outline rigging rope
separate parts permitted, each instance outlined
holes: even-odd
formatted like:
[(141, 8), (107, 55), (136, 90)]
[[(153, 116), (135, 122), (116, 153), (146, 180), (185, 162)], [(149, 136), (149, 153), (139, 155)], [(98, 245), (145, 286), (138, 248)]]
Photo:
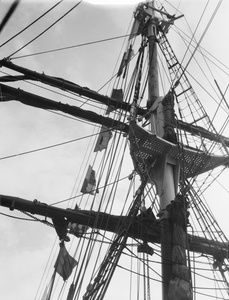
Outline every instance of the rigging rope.
[(36, 152), (45, 150), (50, 149), (56, 147), (62, 146), (67, 144), (79, 141), (95, 136), (98, 136), (99, 134), (100, 133), (96, 133), (94, 134), (93, 134), (82, 137), (75, 139), (60, 143), (55, 144), (48, 146), (27, 151), (16, 154), (14, 154), (2, 157), (0, 159), (1, 160), (7, 159), (24, 155), (30, 154)]
[(49, 50), (38, 52), (35, 53), (18, 56), (12, 58), (12, 60), (15, 59), (23, 58), (32, 56), (36, 56), (38, 55), (50, 53), (57, 52), (65, 50), (67, 50), (80, 47), (86, 46), (99, 43), (105, 42), (113, 40), (116, 40), (122, 38), (128, 37), (130, 35), (122, 35), (120, 36), (113, 37), (111, 38), (107, 38), (100, 40), (89, 42), (84, 43), (76, 45), (69, 46), (63, 47), (56, 49)]
[[(128, 178), (128, 176), (126, 176), (122, 178), (117, 180), (110, 183), (108, 183), (105, 185), (97, 188), (93, 191), (91, 192), (96, 192), (97, 190), (104, 189), (104, 188), (110, 186), (108, 185), (113, 185), (118, 182), (120, 182)], [(50, 204), (50, 205), (54, 205), (62, 203), (70, 200), (75, 199), (82, 196), (82, 194), (81, 194), (77, 196), (73, 196), (63, 200)]]
[[(197, 41), (195, 39), (195, 35), (199, 27), (205, 13), (209, 4), (210, 0), (208, 0), (202, 13), (199, 20), (193, 33), (192, 32), (192, 37), (190, 39), (189, 44), (183, 56), (183, 60), (182, 58), (181, 63), (182, 64), (189, 50), (193, 40)], [(196, 42), (196, 47), (194, 49), (194, 53), (199, 47), (200, 42)], [(193, 53), (192, 51), (191, 53)]]
[(0, 24), (0, 33), (1, 33), (7, 23), (12, 15), (16, 9), (18, 5), (20, 0), (15, 0), (11, 5), (8, 11)]
[(22, 33), (34, 24), (48, 13), (62, 2), (64, 0), (62, 0), (60, 1), (54, 5), (48, 10), (46, 12), (36, 19), (23, 29), (9, 39), (7, 41), (0, 45), (0, 49), (2, 47), (16, 37)]
[(185, 72), (187, 68), (194, 56), (200, 45), (208, 30), (211, 24), (214, 19), (219, 8), (222, 3), (222, 0), (220, 0), (216, 7), (212, 16), (200, 38), (191, 56), (183, 69), (181, 74), (179, 78), (178, 77), (178, 81)]
[(8, 59), (10, 58), (17, 53), (23, 49), (38, 38), (46, 32), (56, 24), (67, 15), (77, 7), (82, 1), (82, 0), (80, 1), (76, 4), (63, 15), (59, 18), (57, 20), (44, 30), (38, 35), (23, 46), (16, 51), (12, 53), (12, 54), (7, 57)]
[(34, 219), (29, 219), (17, 217), (7, 214), (0, 212), (1, 215), (15, 219), (19, 220), (28, 221), (38, 221)]

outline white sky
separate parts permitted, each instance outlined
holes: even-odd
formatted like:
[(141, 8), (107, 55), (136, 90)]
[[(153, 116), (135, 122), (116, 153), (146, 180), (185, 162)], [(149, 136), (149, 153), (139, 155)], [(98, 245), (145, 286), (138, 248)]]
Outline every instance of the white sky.
[(138, 3), (140, 1), (132, 0), (115, 0), (117, 1), (113, 0), (88, 0), (85, 2), (91, 3), (89, 4), (104, 5), (129, 5)]
[[(30, 200), (36, 199), (50, 204), (67, 198), (71, 195), (81, 162), (79, 154), (86, 151), (87, 143), (72, 143), (68, 145), (26, 155), (0, 160), (0, 193), (24, 198)], [(56, 236), (54, 230), (41, 224), (16, 220), (0, 215), (0, 232), (1, 236), (0, 257), (1, 270), (0, 275), (0, 282), (1, 300), (18, 300), (35, 299), (35, 295)], [(92, 126), (82, 126), (79, 122), (17, 103), (1, 103), (0, 116), (0, 137), (1, 141), (0, 158), (70, 140), (92, 133)], [(76, 45), (126, 34), (135, 5), (120, 5), (125, 1), (120, 1), (119, 5), (107, 6), (101, 5), (97, 6), (83, 3), (73, 12), (60, 22), (49, 32), (14, 56), (23, 55), (67, 46)], [(48, 74), (67, 79), (92, 89), (97, 90), (111, 77), (122, 45), (123, 39), (82, 47), (60, 52), (15, 59), (14, 63)], [(228, 30), (228, 21), (229, 1), (224, 1), (209, 31), (203, 41), (204, 47), (228, 66), (229, 42), (225, 35)], [(54, 1), (22, 1), (11, 19), (3, 30), (0, 41), (2, 43), (23, 28), (48, 9)], [(36, 26), (1, 48), (1, 58), (8, 56), (31, 39), (65, 11), (72, 6), (73, 1), (67, 1)], [(195, 27), (207, 0), (171, 0), (170, 3), (184, 12), (191, 26)], [(213, 205), (215, 212), (225, 230), (227, 229), (228, 194), (217, 185), (217, 191), (212, 194), (208, 204)], [(5, 0), (0, 2), (0, 20), (4, 16), (10, 2)], [(216, 77), (221, 79), (221, 87), (224, 92), (228, 83), (227, 79), (216, 70)], [(207, 23), (207, 17), (201, 25), (197, 33), (197, 40), (201, 35)], [(19, 84), (22, 89), (33, 92), (37, 89), (27, 84)], [(209, 8), (208, 19), (216, 5), (216, 0)], [(173, 41), (181, 57), (185, 52)], [(9, 210), (0, 207), (0, 212), (11, 214)], [(225, 222), (221, 218), (222, 210), (226, 211)], [(221, 208), (218, 200), (215, 207), (216, 198), (222, 200)], [(224, 178), (223, 185), (227, 185), (228, 180)], [(49, 97), (49, 93), (44, 91), (45, 96)], [(195, 67), (191, 67), (191, 71), (195, 72)], [(61, 95), (56, 100), (61, 101)], [(16, 215), (23, 217), (22, 213)], [(105, 89), (102, 94), (107, 94)], [(183, 26), (182, 22), (177, 26)], [(16, 82), (15, 87), (20, 86)], [(208, 99), (204, 99), (208, 105)], [(1, 70), (7, 72), (6, 68)]]

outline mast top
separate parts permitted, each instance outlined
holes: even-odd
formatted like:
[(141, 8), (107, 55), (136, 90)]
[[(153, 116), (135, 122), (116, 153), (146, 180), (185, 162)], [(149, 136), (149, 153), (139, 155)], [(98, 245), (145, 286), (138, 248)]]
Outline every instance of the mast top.
[[(154, 3), (154, 1), (149, 1), (141, 3), (137, 6), (137, 7), (134, 15), (135, 19), (139, 24), (138, 34), (142, 34), (146, 36), (150, 36), (152, 33), (147, 28), (149, 23), (154, 25), (154, 35), (156, 36), (158, 32), (158, 31), (162, 31), (165, 33), (169, 32), (168, 31), (170, 26), (174, 24), (174, 21), (184, 16), (182, 15), (181, 15), (177, 17), (175, 15), (171, 15), (167, 12), (163, 6), (159, 9), (155, 8)], [(161, 15), (160, 17), (155, 15), (155, 12), (157, 12)]]

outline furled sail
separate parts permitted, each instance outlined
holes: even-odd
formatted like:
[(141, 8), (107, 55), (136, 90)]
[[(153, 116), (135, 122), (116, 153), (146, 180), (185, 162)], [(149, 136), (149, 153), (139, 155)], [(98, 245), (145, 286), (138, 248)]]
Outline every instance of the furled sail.
[(64, 243), (60, 243), (60, 248), (59, 252), (55, 265), (55, 269), (56, 271), (63, 279), (65, 281), (69, 278), (72, 272), (72, 271), (77, 264), (77, 261), (71, 256), (70, 256), (65, 247)]
[(81, 190), (82, 193), (85, 194), (89, 194), (93, 195), (95, 190), (96, 185), (95, 172), (92, 168), (91, 164), (90, 166), (89, 164), (85, 179), (84, 180)]
[(108, 127), (104, 126), (102, 126), (99, 134), (98, 137), (94, 150), (94, 152), (102, 151), (102, 150), (106, 149), (110, 140), (112, 136), (112, 134)]

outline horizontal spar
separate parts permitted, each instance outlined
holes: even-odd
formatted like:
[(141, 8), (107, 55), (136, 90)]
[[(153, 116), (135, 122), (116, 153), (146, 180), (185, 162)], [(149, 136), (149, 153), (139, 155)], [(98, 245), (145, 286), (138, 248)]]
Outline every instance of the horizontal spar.
[[(66, 218), (70, 222), (88, 226), (95, 229), (104, 230), (115, 233), (120, 233), (120, 227), (123, 231), (122, 225), (128, 223), (127, 220), (128, 216), (120, 216), (107, 214), (107, 213), (83, 210), (62, 209), (39, 202), (37, 200), (31, 201), (16, 197), (3, 195), (0, 195), (0, 206), (6, 207), (11, 210), (15, 209), (39, 215), (53, 219), (58, 218)], [(149, 218), (144, 218), (144, 216), (140, 214), (132, 219), (130, 227), (128, 227), (128, 236), (137, 239), (153, 243), (160, 243), (160, 221), (153, 219), (149, 223)], [(210, 255), (216, 258), (220, 257), (222, 259), (228, 257), (228, 245), (224, 243), (188, 234), (189, 250), (195, 252)]]
[[(117, 109), (121, 109), (130, 112), (131, 108), (130, 104), (126, 102), (120, 102), (115, 100), (110, 97), (100, 94), (86, 87), (81, 86), (72, 82), (59, 78), (49, 76), (43, 73), (39, 73), (28, 69), (14, 64), (10, 60), (4, 59), (0, 61), (0, 65), (23, 74), (26, 76), (25, 79), (37, 80), (43, 83), (51, 85), (66, 91), (70, 91), (97, 101), (106, 105)], [(215, 133), (210, 132), (204, 128), (190, 124), (180, 120), (177, 120), (177, 127), (183, 130), (199, 136), (201, 134), (202, 137), (214, 141), (225, 144), (225, 146), (229, 147), (229, 138)], [(139, 107), (137, 109), (137, 115), (146, 116), (147, 114), (147, 110)], [(23, 78), (22, 76), (18, 76), (18, 77), (21, 81)], [(14, 79), (14, 76), (6, 76), (10, 78)]]
[(119, 130), (123, 132), (128, 132), (129, 126), (126, 124), (108, 117), (105, 117), (96, 113), (92, 111), (82, 109), (78, 107), (51, 100), (47, 98), (43, 97), (28, 92), (22, 91), (24, 90), (14, 88), (6, 85), (0, 84), (1, 92), (2, 93), (1, 102), (15, 100), (27, 105), (39, 108), (45, 109), (56, 110), (61, 111), (70, 115), (95, 123), (106, 126), (106, 127)]
[[(101, 212), (97, 212), (90, 210), (82, 210), (64, 209), (53, 206), (48, 205), (45, 203), (38, 202), (37, 200), (31, 201), (16, 197), (3, 195), (0, 195), (0, 206), (7, 207), (11, 210), (15, 209), (20, 211), (24, 211), (33, 214), (35, 214), (53, 219), (66, 218), (68, 222), (75, 223), (88, 226), (92, 228), (97, 229), (103, 230), (115, 233), (119, 233), (121, 226), (125, 223), (127, 223), (128, 216), (118, 216), (105, 213)], [(158, 222), (154, 222), (150, 228), (150, 230), (147, 230), (147, 237), (149, 234), (149, 238), (151, 242), (158, 243), (160, 242), (160, 228)], [(142, 231), (139, 227), (140, 221), (139, 217), (135, 217), (128, 231), (129, 233), (128, 235), (135, 238), (142, 239)]]
[[(43, 73), (39, 73), (20, 66), (13, 64), (10, 60), (4, 59), (0, 61), (0, 66), (3, 66), (15, 71), (16, 71), (25, 75), (27, 80), (29, 79), (39, 81), (46, 84), (53, 86), (65, 91), (70, 91), (75, 93), (81, 96), (81, 95), (97, 101), (108, 106), (110, 106), (117, 109), (121, 109), (130, 112), (131, 108), (130, 104), (126, 102), (120, 102), (115, 100), (110, 97), (103, 95), (86, 87), (81, 86), (72, 82), (60, 78), (49, 76)], [(137, 114), (142, 115), (146, 115), (146, 110), (141, 108), (137, 108)]]

